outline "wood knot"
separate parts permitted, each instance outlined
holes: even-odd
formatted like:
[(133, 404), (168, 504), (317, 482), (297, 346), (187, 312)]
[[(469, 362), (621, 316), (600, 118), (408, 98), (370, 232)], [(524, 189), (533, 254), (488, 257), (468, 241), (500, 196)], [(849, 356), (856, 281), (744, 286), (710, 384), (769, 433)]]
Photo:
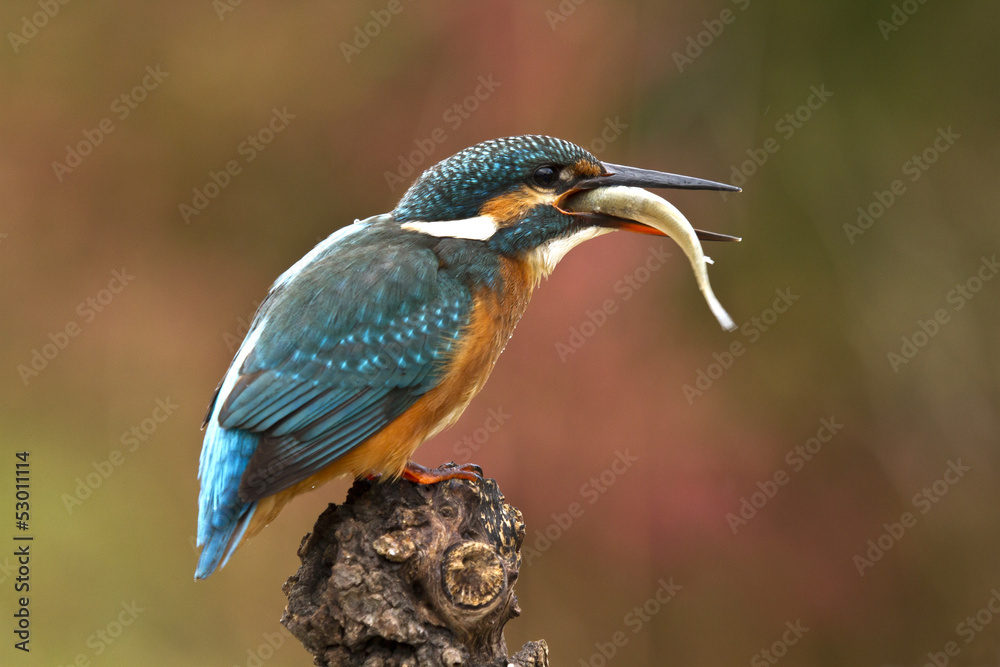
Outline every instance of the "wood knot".
[(455, 544), (448, 548), (443, 557), (441, 566), (442, 586), (449, 600), (458, 607), (471, 610), (484, 610), (497, 600), (507, 586), (506, 570), (500, 557), (491, 546), (478, 541), (467, 541)]
[(502, 634), (505, 624), (520, 613), (514, 589), (521, 561), (519, 550), (526, 534), (520, 511), (508, 504), (493, 479), (478, 481), (453, 480), (424, 486), (403, 480), (356, 481), (343, 505), (328, 507), (298, 550), (303, 565), (283, 586), (289, 601), (282, 621), (323, 667), (548, 667), (545, 643), (530, 643), (510, 657)]

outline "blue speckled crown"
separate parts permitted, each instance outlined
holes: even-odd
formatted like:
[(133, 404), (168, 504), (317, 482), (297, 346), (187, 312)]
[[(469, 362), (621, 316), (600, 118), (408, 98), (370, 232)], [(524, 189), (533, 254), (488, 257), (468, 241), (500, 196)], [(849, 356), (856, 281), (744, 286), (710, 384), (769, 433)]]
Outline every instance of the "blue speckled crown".
[(571, 164), (581, 160), (597, 165), (599, 161), (588, 151), (570, 142), (545, 135), (523, 135), (486, 141), (463, 150), (427, 169), (411, 186), (403, 196), (393, 213), (394, 218), (401, 222), (416, 220), (430, 221), (468, 218), (477, 215), (480, 206), (486, 201), (523, 183), (537, 167), (547, 163)]

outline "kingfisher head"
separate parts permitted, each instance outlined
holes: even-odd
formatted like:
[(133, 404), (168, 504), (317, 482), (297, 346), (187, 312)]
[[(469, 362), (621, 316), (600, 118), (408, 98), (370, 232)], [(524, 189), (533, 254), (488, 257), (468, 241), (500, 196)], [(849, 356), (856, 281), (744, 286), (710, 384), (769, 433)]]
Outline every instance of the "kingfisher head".
[[(436, 236), (482, 241), (499, 254), (533, 260), (546, 275), (569, 249), (583, 241), (605, 232), (621, 229), (661, 235), (669, 234), (661, 225), (650, 224), (649, 216), (631, 215), (627, 191), (610, 207), (587, 206), (588, 200), (579, 196), (579, 192), (624, 186), (635, 188), (680, 188), (739, 191), (736, 187), (706, 180), (602, 162), (582, 147), (561, 139), (537, 134), (496, 139), (475, 145), (444, 160), (425, 171), (406, 192), (391, 215), (403, 228)], [(734, 237), (695, 230), (699, 239), (730, 240)]]

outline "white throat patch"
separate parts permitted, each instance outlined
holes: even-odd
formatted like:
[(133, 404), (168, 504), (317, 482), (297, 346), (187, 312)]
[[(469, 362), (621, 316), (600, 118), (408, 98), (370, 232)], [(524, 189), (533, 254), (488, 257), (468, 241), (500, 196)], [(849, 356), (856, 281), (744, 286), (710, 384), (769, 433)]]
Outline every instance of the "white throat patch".
[(431, 221), (432, 222), (418, 221), (408, 222), (401, 225), (401, 229), (414, 231), (442, 238), (455, 238), (475, 240), (488, 240), (499, 229), (496, 220), (489, 216), (484, 215), (471, 218), (459, 220)]
[(550, 275), (558, 263), (572, 248), (586, 241), (615, 230), (611, 228), (592, 227), (582, 229), (568, 236), (549, 240), (533, 250), (530, 255), (532, 261), (544, 277)]

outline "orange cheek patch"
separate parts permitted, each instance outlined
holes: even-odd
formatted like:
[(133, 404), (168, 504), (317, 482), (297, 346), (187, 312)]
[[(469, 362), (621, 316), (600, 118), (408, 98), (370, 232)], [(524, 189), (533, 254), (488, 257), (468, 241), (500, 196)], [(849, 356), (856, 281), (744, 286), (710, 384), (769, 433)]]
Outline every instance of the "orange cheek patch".
[(537, 206), (554, 204), (556, 199), (554, 195), (540, 193), (526, 186), (522, 187), (514, 191), (494, 198), (486, 202), (479, 211), (479, 215), (489, 216), (495, 220), (499, 226), (504, 227), (514, 224), (526, 215), (528, 211)]
[(582, 159), (575, 163), (574, 168), (577, 173), (586, 177), (595, 177), (601, 175), (603, 172), (601, 166)]

